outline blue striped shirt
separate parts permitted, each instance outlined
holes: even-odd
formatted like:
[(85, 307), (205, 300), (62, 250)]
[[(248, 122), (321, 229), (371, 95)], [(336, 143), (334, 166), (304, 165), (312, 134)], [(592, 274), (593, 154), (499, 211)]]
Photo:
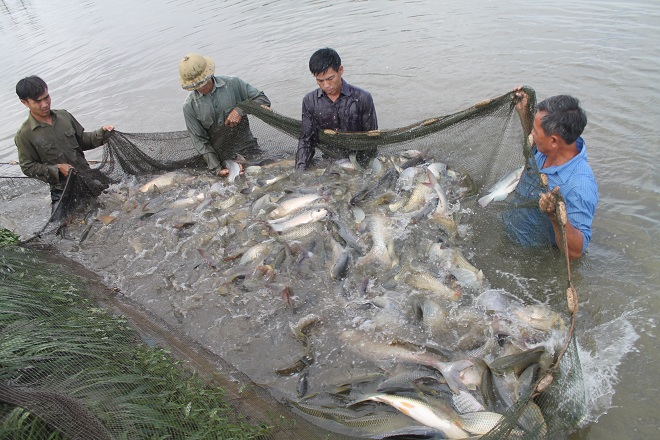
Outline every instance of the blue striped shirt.
[[(566, 203), (567, 215), (570, 224), (582, 232), (583, 236), (583, 253), (592, 237), (591, 226), (598, 201), (598, 189), (594, 174), (587, 161), (586, 144), (581, 137), (575, 142), (579, 153), (565, 164), (543, 168), (547, 157), (533, 147), (534, 159), (539, 170), (548, 177), (548, 186), (550, 190), (558, 185)], [(535, 246), (549, 243), (556, 244), (551, 223), (547, 216), (540, 212), (538, 206), (534, 208), (515, 208), (505, 213), (505, 225), (510, 236), (516, 241), (523, 245)], [(516, 204), (538, 201), (541, 190), (536, 176), (525, 171), (516, 190), (512, 200)]]

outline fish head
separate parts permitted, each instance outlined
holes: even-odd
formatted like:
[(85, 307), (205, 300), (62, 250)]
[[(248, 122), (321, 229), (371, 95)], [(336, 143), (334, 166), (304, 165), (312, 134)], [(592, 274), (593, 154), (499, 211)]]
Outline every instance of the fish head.
[(328, 209), (324, 208), (318, 208), (314, 210), (313, 210), (311, 214), (312, 218), (315, 220), (319, 220), (326, 217), (329, 213)]

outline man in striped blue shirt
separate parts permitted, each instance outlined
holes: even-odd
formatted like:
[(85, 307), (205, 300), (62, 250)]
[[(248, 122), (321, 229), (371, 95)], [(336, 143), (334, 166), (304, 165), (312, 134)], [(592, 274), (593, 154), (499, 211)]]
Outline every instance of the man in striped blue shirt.
[[(538, 180), (532, 173), (524, 172), (515, 192), (513, 203), (539, 198), (538, 208), (520, 208), (509, 211), (505, 216), (506, 229), (514, 239), (523, 245), (539, 245), (550, 242), (554, 244), (558, 244), (559, 230), (555, 217), (555, 198), (559, 189), (566, 203), (567, 219), (566, 234), (569, 258), (574, 259), (582, 256), (592, 236), (591, 226), (598, 201), (598, 187), (593, 173), (587, 161), (586, 146), (584, 140), (580, 137), (587, 123), (587, 117), (577, 98), (566, 95), (558, 95), (546, 99), (538, 104), (531, 132), (533, 140), (533, 158), (539, 171), (547, 176), (549, 192), (543, 192), (539, 190)], [(520, 100), (516, 107), (525, 128), (530, 116), (526, 111), (528, 96), (518, 87), (517, 94)]]

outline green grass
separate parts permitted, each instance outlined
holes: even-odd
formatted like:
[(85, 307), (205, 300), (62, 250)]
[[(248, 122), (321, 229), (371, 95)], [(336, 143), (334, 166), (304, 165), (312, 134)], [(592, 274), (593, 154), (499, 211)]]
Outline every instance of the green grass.
[(1, 247), (19, 242), (19, 236), (18, 236), (9, 230), (8, 230), (4, 228), (0, 228), (0, 247)]
[[(262, 424), (251, 423), (235, 411), (226, 401), (222, 388), (208, 385), (197, 376), (184, 368), (166, 350), (145, 346), (123, 317), (110, 314), (79, 293), (84, 291), (80, 280), (39, 259), (35, 252), (15, 246), (3, 246), (0, 253), (0, 383), (31, 391), (47, 391), (79, 402), (104, 426), (113, 439), (250, 439), (267, 435), (271, 428)], [(70, 437), (79, 428), (57, 415), (59, 410), (47, 398), (20, 405), (0, 403), (0, 438), (43, 439), (62, 439)], [(43, 420), (63, 420), (57, 428)]]

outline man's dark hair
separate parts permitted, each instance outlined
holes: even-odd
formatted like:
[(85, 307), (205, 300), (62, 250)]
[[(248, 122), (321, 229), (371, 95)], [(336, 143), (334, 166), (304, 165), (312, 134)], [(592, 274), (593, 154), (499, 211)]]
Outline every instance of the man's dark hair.
[(20, 80), (16, 86), (16, 92), (20, 100), (26, 100), (29, 98), (35, 100), (39, 98), (47, 89), (47, 85), (40, 77), (34, 76), (30, 76)]
[(311, 57), (309, 61), (309, 69), (313, 75), (318, 75), (325, 72), (331, 68), (338, 72), (341, 63), (341, 59), (337, 52), (330, 48), (324, 48), (316, 51)]
[(557, 95), (544, 100), (537, 105), (537, 111), (548, 112), (541, 118), (541, 126), (547, 136), (554, 135), (558, 135), (568, 144), (573, 144), (582, 133), (587, 123), (587, 115), (581, 107), (578, 99), (568, 95)]

